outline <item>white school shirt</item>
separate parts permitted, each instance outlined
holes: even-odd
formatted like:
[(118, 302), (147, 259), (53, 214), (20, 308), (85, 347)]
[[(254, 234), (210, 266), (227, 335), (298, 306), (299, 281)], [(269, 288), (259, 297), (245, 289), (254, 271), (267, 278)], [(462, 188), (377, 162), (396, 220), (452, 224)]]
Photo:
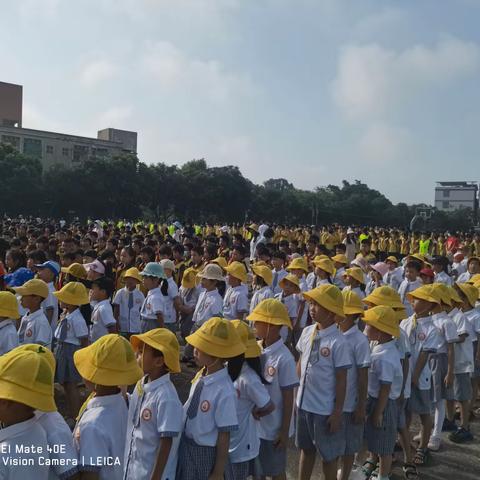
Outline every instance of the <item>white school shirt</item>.
[(402, 269), (398, 267), (392, 271), (388, 271), (383, 277), (383, 281), (389, 286), (397, 291), (398, 291), (399, 287), (403, 280), (403, 269)]
[(164, 323), (169, 324), (176, 323), (177, 320), (175, 307), (174, 306), (174, 300), (179, 296), (178, 287), (172, 276), (167, 279), (168, 285), (168, 289), (167, 294), (164, 298), (165, 302), (165, 312)]
[[(139, 381), (133, 392), (129, 397), (128, 419), (124, 461), (124, 480), (150, 479), (156, 462), (158, 447), (163, 437), (179, 438), (183, 428), (183, 408), (169, 374), (165, 374), (156, 380), (146, 383), (147, 376)], [(172, 442), (168, 460), (162, 476), (162, 480), (174, 480), (177, 462), (177, 442)]]
[(0, 321), (0, 355), (2, 355), (17, 347), (19, 343), (19, 339), (17, 331), (15, 325), (15, 320), (9, 319), (4, 320)]
[(362, 299), (366, 297), (365, 293), (360, 287), (356, 287), (352, 288), (351, 286), (345, 286), (342, 291), (351, 291), (355, 293), (359, 296), (360, 299)]
[[(48, 450), (47, 436), (45, 431), (38, 422), (37, 418), (34, 417), (29, 420), (0, 429), (0, 452), (2, 452), (0, 463), (0, 479), (5, 480), (49, 480), (49, 466), (45, 466), (45, 462), (40, 462), (40, 456), (48, 459), (49, 455)], [(33, 445), (37, 448), (42, 448), (42, 454), (36, 453), (16, 453), (17, 446), (21, 447), (27, 445)], [(33, 462), (33, 465), (8, 465), (8, 459), (15, 460), (23, 460), (27, 463)], [(7, 459), (7, 465), (3, 462)]]
[[(76, 425), (73, 434), (74, 444), (79, 456), (79, 470), (94, 471), (99, 475), (99, 480), (121, 480), (123, 476), (123, 464), (128, 412), (126, 403), (122, 393), (117, 394), (91, 398)], [(104, 462), (98, 462), (96, 457), (108, 457), (113, 465), (109, 465)]]
[(251, 460), (258, 456), (260, 446), (259, 431), (259, 421), (253, 417), (252, 412), (253, 408), (265, 408), (270, 402), (270, 397), (266, 387), (261, 381), (256, 372), (245, 362), (242, 367), (239, 377), (234, 382), (234, 387), (237, 393), (237, 412), (239, 428), (231, 433), (230, 440), (229, 455), (231, 463), (239, 463)]
[(80, 339), (88, 337), (89, 331), (85, 320), (79, 308), (78, 308), (64, 317), (58, 324), (55, 331), (55, 338), (60, 340), (61, 331), (63, 322), (67, 322), (67, 336), (63, 341), (70, 344), (80, 346), (81, 344)]
[(475, 308), (472, 309), (466, 312), (464, 312), (464, 314), (469, 322), (474, 334), (471, 342), (475, 342), (479, 339), (476, 336), (480, 334), (480, 311)]
[(116, 325), (116, 321), (113, 315), (112, 307), (109, 299), (105, 299), (95, 304), (95, 305), (92, 311), (91, 318), (92, 323), (90, 327), (90, 338), (91, 342), (93, 342), (104, 336), (108, 334), (108, 327)]
[(195, 309), (200, 295), (200, 288), (196, 286), (192, 288), (186, 288), (182, 286), (179, 289), (179, 295), (181, 298), (184, 305)]
[(457, 332), (459, 336), (467, 333), (467, 335), (462, 343), (455, 343), (454, 348), (455, 352), (454, 371), (455, 374), (468, 373), (472, 373), (474, 369), (474, 352), (472, 339), (475, 335), (472, 327), (466, 316), (459, 309), (455, 308), (449, 313), (457, 328)]
[(148, 291), (147, 295), (142, 305), (140, 312), (142, 319), (151, 320), (157, 320), (157, 313), (162, 313), (165, 322), (166, 314), (165, 297), (161, 291), (160, 287), (157, 287)]
[(457, 283), (464, 283), (469, 281), (472, 276), (472, 274), (467, 271), (458, 276), (457, 281)]
[(249, 312), (248, 300), (248, 296), (243, 285), (240, 285), (235, 287), (228, 287), (223, 300), (223, 317), (228, 320), (239, 319), (240, 317), (238, 312)]
[(345, 269), (346, 268), (342, 267), (337, 270), (333, 279), (333, 284), (339, 288), (341, 291), (345, 286), (344, 280)]
[(210, 291), (204, 290), (200, 295), (194, 311), (192, 320), (195, 325), (199, 327), (208, 320), (213, 317), (217, 317), (222, 316), (223, 306), (223, 300), (217, 289)]
[(73, 441), (72, 433), (70, 429), (61, 414), (57, 412), (46, 412), (36, 411), (35, 415), (39, 423), (46, 432), (47, 440), (50, 449), (49, 456), (52, 461), (52, 466), (50, 467), (49, 478), (51, 480), (65, 478), (74, 474), (78, 469), (78, 456)]
[(53, 312), (51, 324), (52, 331), (55, 331), (58, 323), (59, 315), (59, 308), (58, 299), (52, 293), (56, 291), (55, 286), (53, 282), (49, 282), (48, 285), (49, 293), (48, 297), (43, 300), (41, 306), (46, 316), (48, 309), (53, 309)]
[(358, 369), (367, 368), (370, 366), (371, 360), (371, 354), (369, 342), (366, 336), (359, 330), (357, 325), (353, 325), (350, 329), (343, 333), (343, 336), (347, 341), (351, 349), (353, 362), (352, 367), (348, 369), (347, 374), (346, 394), (345, 398), (343, 412), (353, 412), (357, 406), (358, 398)]
[(281, 288), (279, 285), (282, 279), (286, 277), (289, 273), (284, 269), (282, 267), (282, 269), (278, 271), (274, 269), (272, 271), (272, 281), (271, 290), (272, 288), (274, 294), (277, 294), (282, 292)]
[[(263, 349), (261, 357), (262, 370), (264, 377), (267, 382), (266, 388), (275, 407), (274, 411), (268, 415), (261, 418), (259, 422), (259, 435), (261, 439), (270, 440), (275, 440), (278, 435), (282, 423), (283, 405), (282, 390), (292, 389), (299, 385), (299, 380), (296, 371), (295, 361), (291, 353), (285, 345), (282, 339)], [(293, 434), (293, 426), (291, 423), (289, 434)]]
[[(119, 318), (120, 330), (121, 332), (136, 333), (140, 332), (140, 310), (145, 299), (144, 294), (139, 289), (135, 288), (130, 292), (127, 287), (123, 287), (116, 292), (113, 300), (113, 304), (119, 306)], [(133, 306), (129, 310), (129, 301), (130, 293), (133, 294)]]
[(308, 274), (306, 278), (306, 283), (308, 287), (308, 290), (311, 290), (315, 288), (316, 286), (316, 279), (317, 281), (316, 275), (314, 271), (313, 271), (309, 273)]
[(52, 337), (52, 329), (42, 309), (41, 308), (32, 314), (28, 313), (22, 317), (22, 318), (18, 332), (19, 338), (19, 343), (22, 344), (37, 343), (51, 349)]
[[(292, 294), (286, 297), (284, 296), (283, 292), (275, 295), (274, 298), (278, 300), (283, 304), (284, 304), (287, 309), (289, 317), (292, 322), (292, 328), (296, 324), (298, 312), (298, 300), (295, 294)], [(284, 342), (288, 338), (288, 327), (282, 325), (280, 332), (280, 334)]]
[(394, 400), (398, 399), (401, 393), (403, 382), (403, 374), (399, 352), (393, 340), (383, 344), (378, 344), (373, 347), (371, 354), (371, 363), (368, 375), (368, 395), (373, 398), (378, 399), (380, 388), (382, 384), (391, 384), (389, 395), (389, 399)]
[(335, 374), (337, 369), (350, 369), (353, 363), (352, 352), (349, 344), (335, 324), (325, 329), (319, 330), (316, 323), (305, 328), (296, 346), (297, 350), (301, 354), (300, 360), (301, 371), (300, 386), (297, 393), (296, 404), (298, 408), (308, 412), (326, 416), (334, 411), (336, 380)]
[(466, 259), (465, 259), (460, 262), (453, 262), (452, 265), (452, 270), (456, 271), (458, 277), (467, 271), (467, 268)]
[[(229, 432), (238, 429), (238, 422), (236, 408), (237, 393), (225, 367), (222, 369), (210, 375), (206, 375), (193, 384), (190, 390), (189, 397), (184, 405), (184, 414), (186, 419), (184, 431), (186, 437), (193, 440), (197, 445), (215, 447), (217, 442), (219, 432)], [(200, 385), (199, 381), (203, 381), (203, 387), (201, 392), (197, 414), (194, 419), (188, 419), (186, 415), (195, 390)]]
[(424, 284), (419, 278), (413, 282), (408, 281), (410, 280), (404, 279), (400, 285), (398, 291), (402, 302), (406, 308), (406, 312), (409, 317), (414, 313), (412, 304), (410, 302), (407, 297), (408, 293), (412, 292)]
[(251, 313), (258, 304), (262, 301), (266, 299), (273, 298), (274, 294), (270, 286), (265, 286), (261, 288), (254, 290), (254, 291), (250, 304), (250, 308), (249, 312)]
[(437, 283), (442, 283), (448, 286), (452, 286), (453, 284), (453, 280), (446, 272), (442, 271), (443, 272), (436, 273), (434, 278), (434, 282)]
[(435, 326), (439, 331), (440, 344), (437, 349), (437, 353), (448, 353), (448, 344), (454, 343), (458, 342), (458, 337), (457, 328), (454, 322), (450, 316), (445, 312), (440, 312), (431, 316), (432, 320)]
[[(398, 352), (399, 352), (400, 360), (409, 361), (411, 354), (410, 344), (409, 339), (405, 331), (400, 328), (400, 336), (394, 340), (394, 342)], [(403, 395), (405, 399), (409, 399), (411, 395), (411, 375), (412, 373), (410, 368), (408, 368), (408, 374), (405, 383)], [(403, 367), (402, 372), (403, 374)]]
[[(435, 326), (431, 317), (417, 318), (415, 327), (414, 325), (414, 315), (400, 322), (400, 327), (405, 331), (409, 339), (411, 352), (410, 361), (410, 369), (413, 375), (418, 358), (421, 352), (432, 353), (436, 353), (441, 341), (440, 332)], [(419, 377), (418, 386), (419, 390), (429, 390), (431, 387), (431, 374), (430, 363), (428, 359)]]

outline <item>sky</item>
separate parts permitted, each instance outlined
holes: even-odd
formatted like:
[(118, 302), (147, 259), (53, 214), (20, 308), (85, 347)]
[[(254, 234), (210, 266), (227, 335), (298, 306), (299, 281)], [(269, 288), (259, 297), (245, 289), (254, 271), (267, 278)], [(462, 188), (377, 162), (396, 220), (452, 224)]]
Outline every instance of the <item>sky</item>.
[(147, 163), (182, 164), (194, 158), (205, 158), (210, 166), (237, 165), (245, 176), (258, 184), (270, 178), (285, 178), (299, 188), (309, 189), (358, 179), (385, 194), (392, 202), (433, 203), (435, 181), (480, 179), (480, 0), (79, 0), (24, 0), (16, 2), (0, 0), (0, 80), (24, 85), (24, 127), (96, 137), (97, 130), (109, 127), (138, 131), (138, 158)]

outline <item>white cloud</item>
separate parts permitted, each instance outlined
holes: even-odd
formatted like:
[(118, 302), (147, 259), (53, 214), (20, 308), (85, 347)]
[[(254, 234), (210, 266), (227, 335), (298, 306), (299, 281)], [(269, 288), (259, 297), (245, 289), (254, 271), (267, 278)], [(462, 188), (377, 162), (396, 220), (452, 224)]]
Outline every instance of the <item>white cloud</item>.
[(82, 85), (88, 88), (94, 87), (100, 83), (108, 80), (114, 77), (117, 72), (118, 68), (111, 61), (103, 59), (104, 60), (98, 60), (92, 61), (84, 65), (80, 73), (79, 79)]
[(113, 128), (126, 129), (125, 122), (131, 118), (132, 114), (132, 108), (129, 106), (115, 106), (108, 109), (100, 114), (95, 121), (95, 125), (96, 125), (100, 128)]
[(53, 120), (44, 114), (38, 107), (34, 105), (30, 102), (25, 102), (23, 106), (22, 119), (22, 125), (24, 128), (28, 128), (49, 131), (63, 132), (65, 130), (65, 126), (62, 127), (62, 123)]

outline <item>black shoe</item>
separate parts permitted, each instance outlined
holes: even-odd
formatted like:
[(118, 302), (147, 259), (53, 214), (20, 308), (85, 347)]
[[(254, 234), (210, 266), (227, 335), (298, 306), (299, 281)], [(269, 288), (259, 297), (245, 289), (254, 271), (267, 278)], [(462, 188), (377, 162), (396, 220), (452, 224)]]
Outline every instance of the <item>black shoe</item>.
[(457, 431), (458, 427), (455, 421), (451, 421), (445, 418), (443, 423), (442, 430), (443, 431), (453, 432)]

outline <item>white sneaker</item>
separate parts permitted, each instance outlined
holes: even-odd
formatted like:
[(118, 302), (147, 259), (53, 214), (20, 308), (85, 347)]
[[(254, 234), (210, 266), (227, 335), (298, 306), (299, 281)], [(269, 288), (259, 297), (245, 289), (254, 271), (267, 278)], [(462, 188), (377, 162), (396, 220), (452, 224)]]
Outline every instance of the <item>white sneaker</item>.
[(436, 436), (432, 436), (429, 441), (428, 444), (427, 448), (431, 450), (432, 451), (438, 451), (440, 448), (442, 442), (441, 438)]

